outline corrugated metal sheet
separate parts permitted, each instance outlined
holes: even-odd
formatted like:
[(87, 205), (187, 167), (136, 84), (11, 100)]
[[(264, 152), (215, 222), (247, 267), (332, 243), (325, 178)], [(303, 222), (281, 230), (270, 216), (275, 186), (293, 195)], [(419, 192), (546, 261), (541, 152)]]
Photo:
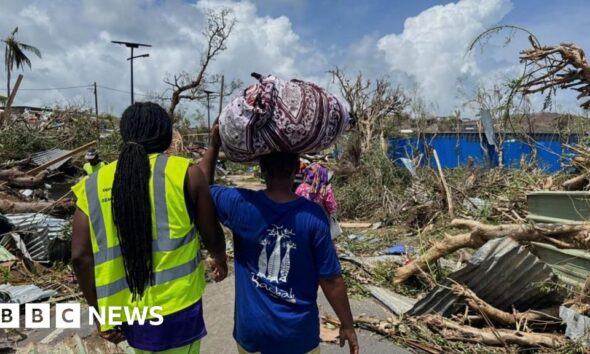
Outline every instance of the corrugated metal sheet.
[[(542, 262), (525, 248), (510, 238), (502, 238), (489, 241), (475, 253), (465, 267), (449, 275), (450, 279), (465, 285), (477, 294), (481, 299), (502, 310), (511, 311), (512, 307), (522, 311), (541, 308), (558, 300), (542, 292), (541, 285), (552, 281), (556, 278), (549, 266)], [(444, 316), (449, 316), (464, 310), (464, 303), (461, 297), (454, 295), (448, 287), (453, 283), (447, 280), (440, 286), (434, 289), (414, 306), (409, 312), (410, 315), (418, 315), (438, 313)]]
[(11, 214), (5, 215), (15, 226), (13, 232), (17, 234), (17, 238), (6, 236), (0, 241), (0, 245), (7, 247), (7, 246), (16, 241), (18, 248), (18, 239), (22, 240), (26, 247), (26, 250), (33, 260), (40, 262), (48, 262), (50, 254), (49, 249), (51, 244), (56, 238), (60, 237), (69, 231), (68, 225), (68, 221), (50, 216), (45, 214), (35, 213), (28, 213), (24, 214)]
[(43, 300), (45, 300), (58, 293), (54, 290), (43, 290), (38, 287), (34, 285), (25, 285), (13, 286), (9, 284), (2, 284), (0, 287), (0, 295), (2, 302), (8, 302), (22, 304)]
[(590, 192), (580, 191), (544, 191), (542, 192), (535, 192), (527, 193), (528, 214), (527, 218), (533, 221), (543, 223), (553, 223), (566, 224), (588, 222), (590, 221)]
[[(65, 155), (71, 152), (70, 150), (64, 150), (55, 148), (41, 152), (38, 152), (31, 155), (31, 158), (34, 163), (39, 166), (56, 159)], [(48, 168), (49, 170), (53, 170), (57, 169), (67, 162), (71, 158), (68, 158), (61, 161), (57, 162), (49, 167)]]
[[(581, 223), (590, 221), (590, 192), (580, 191), (544, 191), (527, 193), (527, 200), (529, 212), (528, 219), (535, 222), (565, 224)], [(590, 252), (581, 250), (567, 249), (559, 249), (550, 245), (539, 243), (533, 243), (532, 252), (542, 260), (550, 265), (561, 280), (570, 284), (582, 286), (590, 273)]]
[(563, 281), (569, 284), (580, 286), (584, 284), (586, 279), (590, 273), (590, 252), (573, 249), (560, 249), (548, 244), (538, 243), (534, 242), (532, 252), (542, 260), (551, 266), (553, 270), (559, 277)]

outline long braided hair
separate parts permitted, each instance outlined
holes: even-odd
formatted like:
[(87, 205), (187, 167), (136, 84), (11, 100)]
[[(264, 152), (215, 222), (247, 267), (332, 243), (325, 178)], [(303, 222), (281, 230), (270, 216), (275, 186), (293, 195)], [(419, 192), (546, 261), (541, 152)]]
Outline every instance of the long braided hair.
[(118, 237), (124, 264), (126, 279), (134, 300), (142, 297), (147, 286), (152, 283), (153, 278), (152, 255), (152, 224), (149, 187), (150, 175), (150, 166), (148, 154), (164, 152), (170, 145), (172, 140), (172, 124), (166, 111), (159, 105), (149, 102), (143, 103), (134, 103), (125, 110), (120, 121), (120, 132), (124, 143), (118, 159), (112, 190), (112, 210), (113, 220), (118, 232)]

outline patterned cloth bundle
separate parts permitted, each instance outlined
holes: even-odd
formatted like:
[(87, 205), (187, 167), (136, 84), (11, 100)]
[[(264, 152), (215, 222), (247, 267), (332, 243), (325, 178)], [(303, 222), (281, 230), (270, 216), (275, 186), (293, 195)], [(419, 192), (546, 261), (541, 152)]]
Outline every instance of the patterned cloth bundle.
[(320, 151), (330, 146), (347, 128), (350, 118), (347, 110), (337, 97), (313, 83), (296, 80), (284, 81), (271, 76), (259, 78), (259, 83), (250, 86), (240, 95), (234, 98), (224, 109), (219, 118), (220, 135), (226, 156), (232, 161), (241, 162), (255, 161), (258, 157), (273, 152), (312, 153)]

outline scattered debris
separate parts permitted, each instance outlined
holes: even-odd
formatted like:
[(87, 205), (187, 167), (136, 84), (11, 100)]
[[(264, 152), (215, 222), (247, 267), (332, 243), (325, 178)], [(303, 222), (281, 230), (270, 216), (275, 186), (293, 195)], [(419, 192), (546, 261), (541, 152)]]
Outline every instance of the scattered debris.
[(436, 313), (446, 317), (462, 312), (465, 306), (464, 296), (459, 295), (450, 287), (455, 283), (464, 285), (484, 301), (503, 311), (509, 311), (514, 308), (520, 311), (542, 308), (557, 302), (561, 299), (548, 295), (541, 285), (553, 283), (555, 277), (550, 268), (525, 248), (510, 238), (502, 238), (489, 241), (475, 253), (465, 267), (448, 276), (449, 280), (445, 281), (430, 292), (413, 307), (408, 314), (415, 316)]
[(560, 306), (559, 311), (559, 315), (562, 320), (566, 323), (567, 327), (566, 326), (565, 336), (575, 341), (583, 340), (585, 346), (590, 348), (590, 317), (585, 316), (565, 306)]
[(7, 302), (14, 303), (23, 304), (45, 300), (46, 300), (58, 293), (54, 290), (43, 290), (38, 287), (34, 285), (25, 285), (13, 286), (9, 284), (2, 284), (0, 287), (0, 302), (7, 303)]
[(395, 314), (401, 316), (407, 312), (416, 304), (417, 300), (393, 292), (387, 289), (381, 288), (376, 286), (368, 285), (366, 287), (373, 297), (379, 301)]
[(386, 255), (401, 255), (410, 254), (414, 253), (414, 249), (412, 246), (408, 246), (403, 244), (395, 244), (385, 250), (384, 253)]
[(16, 226), (13, 232), (0, 240), (0, 245), (12, 249), (18, 248), (24, 256), (34, 261), (45, 263), (56, 260), (55, 258), (67, 258), (65, 257), (56, 257), (52, 259), (52, 251), (55, 245), (60, 243), (60, 240), (69, 239), (69, 222), (65, 220), (56, 218), (45, 214), (10, 214), (5, 216)]

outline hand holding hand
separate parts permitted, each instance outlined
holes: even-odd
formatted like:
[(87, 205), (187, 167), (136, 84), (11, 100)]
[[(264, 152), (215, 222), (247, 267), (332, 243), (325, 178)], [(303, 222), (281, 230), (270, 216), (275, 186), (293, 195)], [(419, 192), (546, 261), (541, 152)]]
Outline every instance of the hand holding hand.
[(228, 273), (227, 258), (226, 254), (224, 252), (222, 255), (218, 255), (213, 257), (213, 261), (211, 267), (212, 272), (213, 274), (213, 278), (215, 282), (219, 282), (226, 278)]

